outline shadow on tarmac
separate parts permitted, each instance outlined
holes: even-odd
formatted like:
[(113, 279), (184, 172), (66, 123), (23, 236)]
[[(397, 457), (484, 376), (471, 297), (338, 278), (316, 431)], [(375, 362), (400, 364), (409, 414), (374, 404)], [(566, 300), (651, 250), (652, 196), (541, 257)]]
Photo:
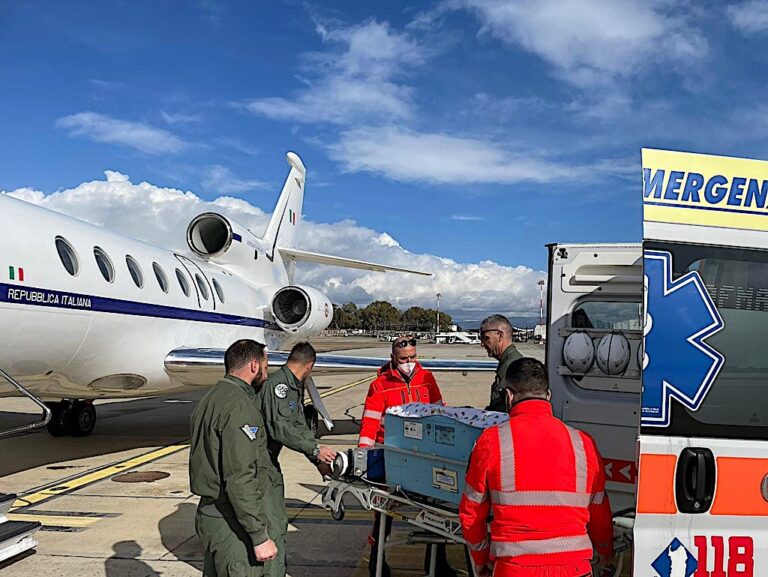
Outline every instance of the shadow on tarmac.
[[(69, 437), (52, 437), (45, 428), (27, 434), (0, 440), (0, 453), (14, 457), (0, 460), (0, 477), (47, 465), (145, 447), (149, 448), (184, 442), (189, 438), (189, 420), (195, 404), (205, 391), (203, 391), (169, 397), (131, 400), (96, 405), (97, 419), (95, 430), (91, 436), (81, 438)], [(0, 418), (5, 424), (4, 416), (9, 416), (8, 422), (22, 418), (18, 414), (0, 413)], [(81, 471), (83, 467), (73, 467), (71, 472), (75, 474)], [(35, 416), (24, 414), (29, 423)]]
[(159, 573), (155, 571), (148, 565), (139, 559), (143, 550), (136, 541), (129, 541), (120, 541), (113, 544), (113, 548), (114, 554), (105, 561), (105, 571), (106, 577), (124, 577), (128, 576), (155, 577), (160, 577)]

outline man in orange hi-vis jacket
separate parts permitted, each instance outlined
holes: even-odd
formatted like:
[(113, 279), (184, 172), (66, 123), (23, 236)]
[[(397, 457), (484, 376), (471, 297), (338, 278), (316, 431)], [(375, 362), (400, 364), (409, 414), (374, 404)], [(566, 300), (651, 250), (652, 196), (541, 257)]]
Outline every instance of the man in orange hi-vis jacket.
[[(443, 399), (433, 374), (418, 363), (416, 350), (417, 340), (412, 336), (397, 337), (393, 342), (390, 362), (379, 369), (377, 378), (371, 383), (365, 403), (358, 443), (358, 446), (372, 448), (375, 443), (384, 443), (384, 433), (385, 413), (388, 408), (412, 402), (443, 404)], [(380, 513), (376, 513), (373, 532), (369, 539), (371, 550), (369, 569), (371, 576), (375, 575), (376, 565), (376, 541), (379, 525), (382, 521)], [(444, 544), (437, 547), (437, 566), (438, 574), (448, 577), (455, 576), (455, 571), (447, 564)], [(382, 576), (387, 577), (390, 571), (385, 561), (382, 567)], [(391, 517), (386, 517), (387, 535), (391, 527)], [(429, 568), (429, 556), (430, 550), (428, 546), (425, 567)], [(384, 482), (384, 478), (375, 479), (369, 473), (369, 480)]]
[[(601, 457), (591, 436), (568, 426), (553, 416), (546, 371), (542, 363), (532, 358), (521, 358), (511, 364), (505, 376), (506, 395), (510, 416), (509, 422), (484, 430), (472, 452), (460, 509), (462, 529), (479, 577), (583, 577), (592, 575), (593, 546), (598, 554), (598, 566), (605, 566), (611, 561), (613, 554), (612, 514), (605, 490), (605, 476)], [(491, 510), (493, 514), (489, 536), (487, 524)]]

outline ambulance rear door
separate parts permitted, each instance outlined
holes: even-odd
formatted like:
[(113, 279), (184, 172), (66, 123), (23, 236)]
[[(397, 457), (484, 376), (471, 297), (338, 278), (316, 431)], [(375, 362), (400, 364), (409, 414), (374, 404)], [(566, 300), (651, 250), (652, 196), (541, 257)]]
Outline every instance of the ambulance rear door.
[(634, 549), (634, 576), (662, 577), (761, 577), (768, 574), (768, 212), (763, 211), (768, 193), (768, 162), (651, 150), (643, 150), (644, 195), (644, 282), (645, 288), (644, 363)]
[[(614, 512), (633, 507), (636, 471), (635, 463), (640, 394), (640, 350), (642, 339), (642, 253), (640, 244), (549, 244), (549, 272), (547, 314), (547, 364), (554, 414), (569, 424), (590, 434), (596, 442), (604, 460), (610, 502)], [(564, 357), (564, 347), (571, 334), (586, 338), (588, 362), (570, 368)], [(609, 350), (599, 343), (611, 338), (626, 347), (623, 358), (617, 358), (622, 364), (606, 373), (597, 352), (604, 353)], [(609, 353), (616, 358), (616, 347)]]

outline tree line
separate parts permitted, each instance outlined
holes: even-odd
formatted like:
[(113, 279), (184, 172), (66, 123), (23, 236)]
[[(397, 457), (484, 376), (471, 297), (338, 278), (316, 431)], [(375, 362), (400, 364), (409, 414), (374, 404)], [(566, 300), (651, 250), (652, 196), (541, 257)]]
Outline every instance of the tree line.
[[(387, 301), (375, 301), (362, 308), (353, 303), (348, 303), (340, 306), (334, 305), (334, 314), (330, 329), (361, 329), (373, 331), (378, 331), (382, 330), (424, 332), (434, 330), (437, 319), (437, 310), (418, 307), (411, 307), (402, 312)], [(451, 316), (440, 311), (440, 331), (449, 331), (453, 322)]]

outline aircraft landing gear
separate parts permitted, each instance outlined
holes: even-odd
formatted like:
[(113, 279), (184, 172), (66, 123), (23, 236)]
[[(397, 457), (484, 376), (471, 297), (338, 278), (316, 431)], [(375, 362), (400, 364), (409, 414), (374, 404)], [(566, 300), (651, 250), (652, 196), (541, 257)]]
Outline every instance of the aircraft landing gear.
[(59, 402), (47, 403), (52, 412), (52, 416), (50, 421), (47, 426), (48, 430), (51, 435), (56, 437), (69, 435), (77, 437), (82, 437), (90, 435), (95, 427), (96, 417), (96, 413), (92, 401), (72, 400), (64, 400)]

